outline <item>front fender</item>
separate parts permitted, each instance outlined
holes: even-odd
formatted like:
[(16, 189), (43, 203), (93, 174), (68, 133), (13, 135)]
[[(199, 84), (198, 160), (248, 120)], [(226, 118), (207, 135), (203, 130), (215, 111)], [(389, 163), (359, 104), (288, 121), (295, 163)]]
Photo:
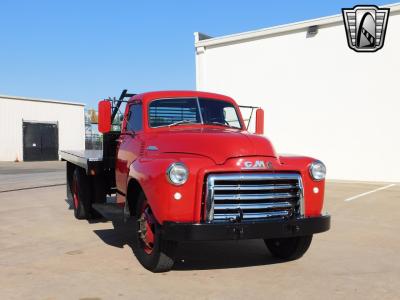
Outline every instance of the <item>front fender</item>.
[[(159, 154), (156, 159), (154, 157), (150, 158), (143, 157), (136, 160), (131, 164), (129, 171), (129, 179), (133, 178), (138, 181), (142, 188), (154, 215), (158, 222), (162, 225), (164, 221), (185, 222), (199, 222), (201, 213), (201, 204), (202, 184), (197, 184), (197, 178), (200, 169), (216, 164), (212, 160), (202, 156), (187, 154)], [(182, 162), (189, 168), (189, 176), (187, 182), (180, 186), (176, 186), (167, 181), (166, 172), (169, 166), (175, 162)], [(176, 193), (180, 193), (181, 197), (178, 201), (173, 197)]]

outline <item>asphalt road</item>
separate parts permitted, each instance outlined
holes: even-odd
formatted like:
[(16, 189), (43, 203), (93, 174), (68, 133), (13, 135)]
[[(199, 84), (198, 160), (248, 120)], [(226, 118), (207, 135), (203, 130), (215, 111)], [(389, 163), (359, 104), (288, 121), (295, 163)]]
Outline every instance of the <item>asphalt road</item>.
[[(180, 246), (177, 265), (169, 273), (153, 274), (142, 268), (132, 253), (131, 233), (129, 228), (109, 222), (91, 223), (74, 219), (73, 213), (65, 199), (65, 186), (58, 186), (28, 189), (0, 193), (0, 287), (0, 299), (189, 299), (393, 299), (398, 299), (400, 283), (400, 234), (400, 185), (390, 185), (382, 183), (327, 182), (326, 209), (332, 216), (332, 228), (329, 232), (316, 235), (308, 252), (298, 261), (284, 262), (271, 258), (262, 241), (258, 240), (231, 242), (186, 243)], [(50, 166), (35, 165), (33, 170), (19, 166), (16, 174), (0, 165), (0, 183), (7, 176), (17, 176), (5, 186), (9, 189), (33, 185), (31, 181), (48, 183), (52, 174), (61, 178), (64, 174), (62, 162)], [(365, 194), (349, 201), (344, 201), (360, 194)], [(19, 181), (18, 175), (28, 175)], [(368, 192), (379, 188), (385, 188), (372, 193)]]
[(0, 162), (0, 192), (20, 190), (21, 189), (25, 189), (36, 188), (46, 186), (62, 185), (65, 184), (65, 162), (57, 161), (53, 161), (51, 162), (22, 162), (18, 163), (10, 162)]

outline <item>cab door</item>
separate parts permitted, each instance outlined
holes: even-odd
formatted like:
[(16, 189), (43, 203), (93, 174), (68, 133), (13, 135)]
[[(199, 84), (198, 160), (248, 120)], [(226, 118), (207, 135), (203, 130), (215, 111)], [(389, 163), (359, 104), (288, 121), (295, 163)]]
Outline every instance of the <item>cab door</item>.
[(115, 170), (117, 191), (118, 191), (117, 202), (124, 202), (127, 191), (127, 181), (129, 172), (129, 168), (133, 161), (134, 161), (139, 157), (142, 147), (143, 117), (142, 104), (139, 100), (134, 102), (129, 103), (126, 109), (126, 119), (123, 124), (120, 137), (118, 141), (116, 164)]

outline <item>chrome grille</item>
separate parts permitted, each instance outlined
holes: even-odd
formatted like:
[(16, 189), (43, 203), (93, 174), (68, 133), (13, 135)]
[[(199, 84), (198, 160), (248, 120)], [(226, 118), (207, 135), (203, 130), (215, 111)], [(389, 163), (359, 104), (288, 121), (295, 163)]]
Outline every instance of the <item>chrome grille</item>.
[(294, 173), (232, 173), (230, 174), (212, 174), (207, 177), (206, 188), (206, 200), (205, 219), (207, 222), (222, 221), (229, 221), (233, 222), (241, 220), (253, 220), (275, 218), (289, 218), (295, 215), (303, 215), (304, 208), (303, 203), (303, 193), (301, 175)]

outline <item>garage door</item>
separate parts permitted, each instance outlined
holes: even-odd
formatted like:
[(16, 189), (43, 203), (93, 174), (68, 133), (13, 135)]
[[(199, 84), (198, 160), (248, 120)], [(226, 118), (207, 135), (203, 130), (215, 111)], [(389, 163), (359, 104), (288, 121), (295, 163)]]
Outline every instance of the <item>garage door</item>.
[(58, 160), (58, 125), (56, 124), (39, 123), (23, 122), (23, 157), (24, 161), (37, 161), (54, 160)]

